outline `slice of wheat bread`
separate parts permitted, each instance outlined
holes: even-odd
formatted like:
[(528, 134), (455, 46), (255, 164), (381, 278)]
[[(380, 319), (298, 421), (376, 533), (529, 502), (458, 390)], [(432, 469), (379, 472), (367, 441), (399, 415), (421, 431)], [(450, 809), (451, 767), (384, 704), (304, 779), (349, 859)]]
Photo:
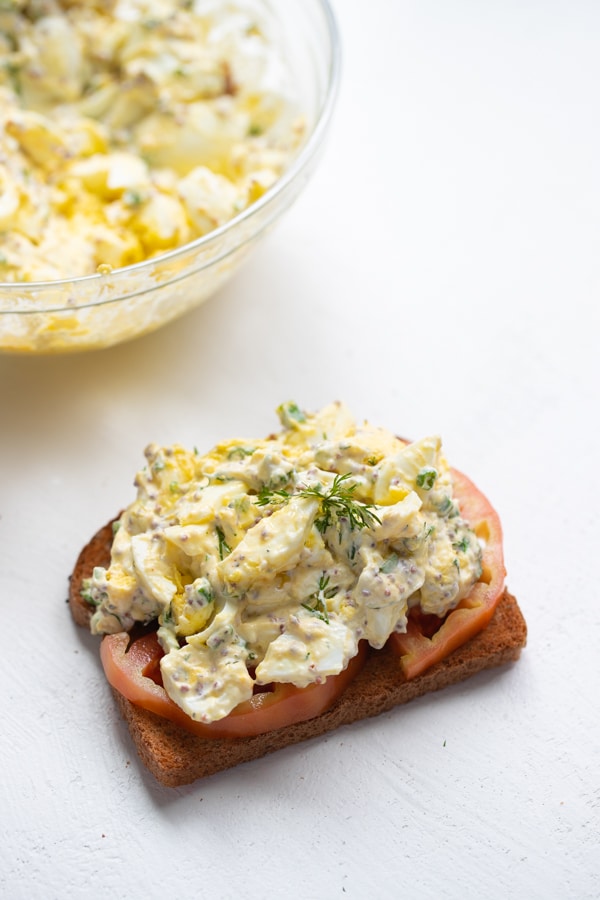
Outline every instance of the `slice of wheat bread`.
[[(526, 624), (514, 597), (506, 590), (488, 627), (444, 660), (413, 680), (407, 681), (401, 671), (397, 657), (387, 649), (370, 653), (365, 666), (331, 709), (314, 719), (251, 738), (206, 740), (187, 732), (175, 724), (134, 705), (115, 690), (114, 695), (127, 724), (139, 756), (158, 781), (167, 786), (180, 786), (294, 744), (323, 734), (355, 721), (378, 715), (412, 699), (461, 681), (481, 671), (516, 660), (526, 642)], [(80, 553), (70, 581), (69, 602), (74, 621), (83, 626), (88, 626), (92, 611), (80, 595), (82, 580), (90, 575), (95, 565), (108, 565), (112, 538), (112, 522), (97, 533)]]

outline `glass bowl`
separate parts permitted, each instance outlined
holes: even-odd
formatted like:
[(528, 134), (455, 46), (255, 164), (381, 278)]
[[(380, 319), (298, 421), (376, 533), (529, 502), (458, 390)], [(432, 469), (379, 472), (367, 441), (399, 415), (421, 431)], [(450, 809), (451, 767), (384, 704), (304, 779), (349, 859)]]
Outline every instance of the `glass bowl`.
[(266, 232), (294, 202), (315, 170), (334, 106), (338, 88), (340, 55), (337, 25), (328, 0), (255, 0), (255, 4), (275, 27), (298, 93), (298, 105), (307, 123), (304, 141), (282, 177), (257, 201), (218, 229), (177, 249), (109, 273), (45, 282), (0, 283), (0, 353), (59, 353), (104, 348), (152, 331), (201, 304), (228, 280)]

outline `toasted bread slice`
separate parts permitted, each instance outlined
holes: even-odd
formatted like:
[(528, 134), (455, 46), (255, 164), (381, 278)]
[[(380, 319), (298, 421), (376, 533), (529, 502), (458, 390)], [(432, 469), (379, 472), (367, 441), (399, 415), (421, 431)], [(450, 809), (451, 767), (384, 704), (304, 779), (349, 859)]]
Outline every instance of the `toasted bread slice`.
[[(526, 643), (527, 631), (525, 621), (514, 597), (506, 590), (487, 628), (439, 663), (410, 681), (403, 676), (397, 656), (387, 649), (371, 652), (363, 669), (329, 710), (313, 719), (258, 736), (234, 739), (204, 739), (189, 733), (175, 724), (133, 704), (115, 690), (115, 698), (128, 726), (135, 746), (143, 762), (158, 781), (167, 786), (180, 786), (267, 754), (282, 748), (323, 734), (355, 721), (378, 715), (412, 699), (464, 680), (480, 671), (515, 661)], [(113, 523), (109, 523), (96, 534), (80, 553), (71, 578), (69, 596), (70, 610), (77, 624), (88, 627), (92, 611), (81, 595), (82, 580), (91, 575), (93, 567), (109, 565)]]

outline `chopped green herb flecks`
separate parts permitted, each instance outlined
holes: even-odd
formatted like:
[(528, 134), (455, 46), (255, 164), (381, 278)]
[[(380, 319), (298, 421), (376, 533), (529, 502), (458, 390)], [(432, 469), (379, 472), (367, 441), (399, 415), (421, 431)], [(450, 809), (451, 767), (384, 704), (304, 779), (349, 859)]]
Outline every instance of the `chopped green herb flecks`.
[(380, 568), (380, 572), (385, 574), (389, 574), (396, 569), (398, 565), (399, 559), (398, 555), (396, 553), (392, 553), (385, 561)]
[(143, 201), (143, 197), (139, 191), (131, 189), (127, 189), (123, 194), (123, 201), (124, 205), (129, 207), (134, 208), (141, 205)]
[(225, 539), (224, 531), (218, 526), (216, 526), (216, 531), (218, 539), (218, 544), (219, 554), (221, 561), (227, 554), (231, 553), (231, 549)]
[(277, 409), (277, 412), (283, 426), (287, 428), (292, 428), (298, 425), (297, 424), (306, 422), (306, 414), (300, 409), (296, 403), (291, 402), (281, 404)]
[(334, 596), (338, 590), (337, 586), (328, 587), (330, 579), (324, 572), (319, 581), (318, 590), (311, 596), (307, 602), (301, 604), (307, 611), (329, 624), (329, 618), (326, 604), (326, 600)]
[(228, 459), (242, 459), (248, 456), (250, 456), (255, 452), (255, 448), (242, 446), (238, 446), (233, 448), (229, 451), (227, 455)]
[(467, 537), (463, 537), (459, 542), (453, 542), (452, 546), (456, 550), (462, 552), (466, 552), (469, 546), (469, 540)]
[(427, 466), (420, 470), (416, 477), (416, 482), (417, 486), (427, 491), (431, 490), (438, 476), (438, 472), (436, 468)]
[(438, 511), (440, 515), (444, 517), (451, 518), (458, 516), (458, 508), (449, 496), (445, 496), (441, 502), (438, 507)]
[(101, 601), (92, 595), (91, 586), (91, 579), (87, 578), (82, 581), (82, 586), (80, 591), (80, 595), (85, 602), (90, 605), (96, 607), (97, 607)]
[(196, 589), (196, 593), (203, 599), (206, 604), (213, 602), (213, 593), (211, 587), (207, 584), (206, 579), (203, 579), (202, 583), (200, 583)]

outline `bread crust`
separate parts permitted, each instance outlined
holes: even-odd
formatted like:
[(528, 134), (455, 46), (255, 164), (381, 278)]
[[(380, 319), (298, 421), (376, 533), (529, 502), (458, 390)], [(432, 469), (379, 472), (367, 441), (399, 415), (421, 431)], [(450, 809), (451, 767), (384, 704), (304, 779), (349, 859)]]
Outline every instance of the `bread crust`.
[[(448, 657), (410, 681), (403, 675), (397, 656), (388, 648), (370, 653), (362, 670), (329, 710), (313, 719), (258, 736), (232, 739), (205, 739), (189, 733), (176, 724), (134, 705), (117, 692), (113, 691), (118, 706), (128, 725), (131, 736), (141, 760), (161, 784), (172, 787), (184, 785), (299, 742), (321, 735), (358, 720), (373, 717), (418, 697), (464, 680), (481, 671), (516, 661), (526, 643), (527, 631), (525, 620), (514, 597), (506, 589), (489, 626)], [(108, 566), (113, 533), (111, 521), (97, 532), (80, 553), (70, 580), (69, 605), (73, 618), (78, 625), (89, 627), (92, 611), (81, 595), (82, 580), (91, 575), (94, 566)]]

